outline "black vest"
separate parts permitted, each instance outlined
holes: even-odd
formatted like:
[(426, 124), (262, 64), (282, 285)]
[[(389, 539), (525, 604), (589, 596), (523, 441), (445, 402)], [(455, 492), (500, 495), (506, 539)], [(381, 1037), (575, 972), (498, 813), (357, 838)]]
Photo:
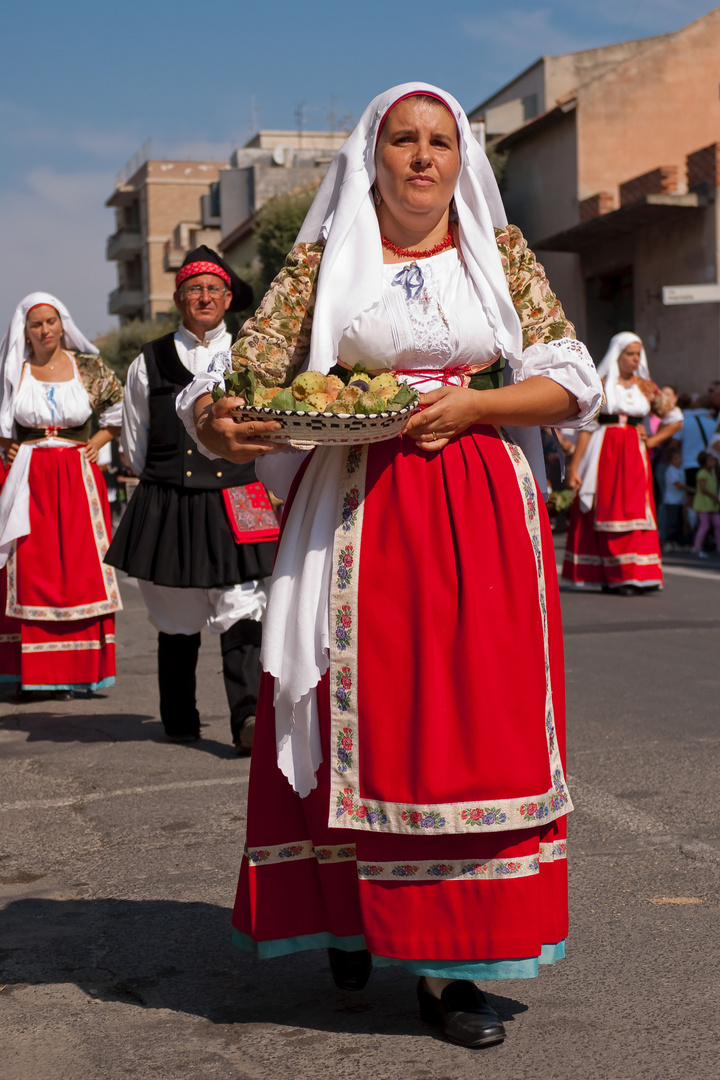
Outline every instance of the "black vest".
[(256, 478), (254, 464), (236, 465), (221, 459), (210, 460), (201, 454), (176, 413), (175, 400), (180, 390), (191, 382), (193, 377), (180, 361), (175, 346), (173, 332), (145, 345), (142, 350), (146, 365), (149, 387), (150, 428), (146, 459), (141, 479), (155, 483), (168, 484), (188, 489), (219, 490), (254, 482)]

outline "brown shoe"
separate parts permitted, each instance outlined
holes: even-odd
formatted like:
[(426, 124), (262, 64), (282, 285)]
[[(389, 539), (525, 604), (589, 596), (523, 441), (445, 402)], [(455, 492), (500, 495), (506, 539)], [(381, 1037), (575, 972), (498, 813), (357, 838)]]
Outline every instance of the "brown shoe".
[(238, 756), (248, 756), (251, 754), (256, 720), (255, 715), (251, 715), (246, 718), (234, 744)]

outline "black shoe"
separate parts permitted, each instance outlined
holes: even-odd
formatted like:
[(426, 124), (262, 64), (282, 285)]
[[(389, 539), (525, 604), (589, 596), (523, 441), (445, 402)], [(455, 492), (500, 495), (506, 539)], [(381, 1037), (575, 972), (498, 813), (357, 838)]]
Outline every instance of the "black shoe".
[(182, 744), (183, 743), (193, 743), (199, 740), (200, 734), (191, 733), (173, 734), (166, 733), (166, 737), (169, 742)]
[(53, 700), (58, 701), (67, 701), (74, 700), (74, 693), (69, 690), (58, 690), (52, 692), (52, 696)]
[(417, 987), (421, 1020), (440, 1030), (448, 1039), (467, 1047), (485, 1047), (501, 1042), (505, 1037), (506, 1033), (500, 1018), (488, 1004), (484, 995), (472, 982), (460, 980), (453, 981), (443, 989), (439, 1000), (425, 988), (424, 978), (420, 978)]
[(335, 948), (327, 948), (331, 973), (336, 986), (341, 989), (354, 991), (364, 989), (369, 979), (372, 968), (371, 954), (367, 950), (347, 951)]

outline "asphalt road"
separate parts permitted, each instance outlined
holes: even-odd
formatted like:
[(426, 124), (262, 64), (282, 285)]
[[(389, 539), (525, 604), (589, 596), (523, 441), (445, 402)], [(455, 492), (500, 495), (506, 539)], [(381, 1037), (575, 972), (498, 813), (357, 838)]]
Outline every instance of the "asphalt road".
[(5, 1080), (303, 1080), (316, 1077), (427, 1080), (491, 1077), (495, 1080), (675, 1080), (715, 1080), (718, 1075), (718, 880), (720, 865), (717, 672), (720, 649), (720, 560), (699, 564), (673, 557), (663, 594), (635, 599), (564, 590), (569, 708), (570, 779), (576, 810), (570, 822), (571, 931), (567, 959), (535, 980), (489, 984), (489, 998), (507, 1022), (508, 1036), (503, 1046), (476, 1052), (447, 1044), (417, 1022), (413, 976), (394, 968), (375, 972), (366, 990), (355, 995), (334, 990), (322, 952), (261, 963), (231, 948), (229, 918), (243, 840), (248, 761), (235, 758), (230, 743), (217, 641), (207, 634), (201, 656), (203, 740), (192, 747), (166, 744), (157, 717), (154, 642), (137, 589), (124, 584), (125, 613), (118, 619), (119, 683), (106, 694), (69, 703), (0, 704), (0, 1076)]

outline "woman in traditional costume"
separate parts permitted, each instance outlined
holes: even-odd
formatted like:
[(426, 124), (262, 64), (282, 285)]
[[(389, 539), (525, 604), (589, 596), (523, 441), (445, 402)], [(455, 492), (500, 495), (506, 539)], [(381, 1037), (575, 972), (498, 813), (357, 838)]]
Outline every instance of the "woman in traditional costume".
[[(422, 1018), (463, 1045), (484, 1046), (504, 1039), (504, 1027), (473, 981), (526, 977), (563, 956), (567, 925), (565, 818), (571, 807), (565, 779), (563, 657), (553, 542), (541, 493), (542, 448), (536, 424), (581, 423), (598, 410), (602, 394), (594, 367), (517, 227), (508, 226), (493, 173), (458, 103), (441, 89), (407, 83), (375, 98), (334, 160), (282, 271), (233, 348), (234, 367), (250, 364), (261, 381), (289, 381), (301, 365), (326, 372), (335, 364), (394, 371), (423, 393), (424, 410), (411, 419), (403, 436), (372, 445), (318, 448), (310, 456), (291, 451), (261, 457), (256, 467), (275, 494), (289, 492), (264, 631), (264, 680), (251, 767), (247, 836), (233, 919), (236, 943), (262, 957), (327, 947), (336, 984), (354, 990), (364, 985), (373, 966), (398, 964), (417, 974)], [(237, 460), (261, 452), (264, 425), (231, 423), (231, 398), (211, 407), (200, 382), (178, 399), (182, 419), (195, 415), (200, 442)]]
[[(114, 613), (122, 607), (114, 570), (102, 562), (110, 539), (110, 513), (104, 481), (96, 463), (98, 451), (120, 428), (123, 386), (101, 360), (97, 349), (77, 328), (64, 304), (52, 295), (36, 291), (23, 299), (16, 309), (0, 349), (2, 396), (0, 403), (0, 440), (9, 468), (0, 497), (0, 681), (17, 683), (19, 692), (43, 690), (65, 699), (78, 690), (92, 691), (115, 683)], [(92, 411), (99, 413), (99, 431), (89, 435)]]
[(660, 588), (662, 584), (660, 545), (657, 528), (652, 477), (647, 450), (667, 438), (672, 429), (661, 427), (656, 435), (648, 437), (643, 422), (653, 409), (662, 415), (665, 403), (657, 386), (650, 379), (646, 354), (640, 338), (630, 331), (614, 335), (598, 370), (605, 389), (605, 403), (594, 430), (581, 432), (568, 474), (568, 484), (578, 492), (570, 516), (562, 574), (563, 579), (582, 585), (602, 585), (604, 590), (632, 595)]

